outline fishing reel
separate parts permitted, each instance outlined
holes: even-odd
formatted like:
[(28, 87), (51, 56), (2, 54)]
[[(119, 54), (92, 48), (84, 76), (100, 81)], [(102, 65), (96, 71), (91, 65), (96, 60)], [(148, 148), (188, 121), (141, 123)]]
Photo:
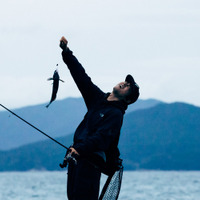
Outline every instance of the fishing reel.
[(66, 156), (65, 156), (62, 164), (59, 164), (60, 167), (63, 168), (67, 167), (68, 164), (72, 162), (72, 164), (73, 162), (76, 166), (77, 162), (76, 158), (71, 155), (71, 154), (67, 152)]

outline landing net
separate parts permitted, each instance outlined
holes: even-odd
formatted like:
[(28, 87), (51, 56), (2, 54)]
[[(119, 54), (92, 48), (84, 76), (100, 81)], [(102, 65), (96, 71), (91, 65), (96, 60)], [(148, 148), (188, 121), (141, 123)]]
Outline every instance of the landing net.
[(99, 198), (99, 200), (117, 200), (120, 192), (122, 180), (123, 172), (123, 167), (122, 167), (114, 173), (113, 176), (110, 176), (108, 177), (106, 182), (102, 190), (101, 194)]

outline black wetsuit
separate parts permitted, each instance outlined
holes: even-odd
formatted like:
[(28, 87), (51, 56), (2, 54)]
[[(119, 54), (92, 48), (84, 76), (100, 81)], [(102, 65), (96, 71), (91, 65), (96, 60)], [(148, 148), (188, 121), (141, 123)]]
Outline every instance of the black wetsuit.
[(103, 151), (106, 155), (108, 153), (119, 156), (118, 147), (117, 149), (120, 134), (120, 130), (122, 125), (123, 120), (123, 116), (127, 107), (126, 103), (119, 101), (106, 101), (110, 93), (105, 93), (102, 91), (92, 82), (90, 77), (86, 74), (84, 69), (70, 50), (67, 49), (62, 52), (63, 60), (67, 65), (74, 80), (84, 99), (85, 103), (87, 107), (87, 112), (83, 120), (77, 128), (74, 135), (74, 142), (73, 146), (80, 155), (80, 159), (78, 159), (77, 165), (70, 164), (68, 168), (68, 186), (67, 190), (69, 200), (94, 200), (98, 199), (100, 176), (100, 171), (96, 168), (89, 162), (84, 158), (87, 158), (95, 152)]

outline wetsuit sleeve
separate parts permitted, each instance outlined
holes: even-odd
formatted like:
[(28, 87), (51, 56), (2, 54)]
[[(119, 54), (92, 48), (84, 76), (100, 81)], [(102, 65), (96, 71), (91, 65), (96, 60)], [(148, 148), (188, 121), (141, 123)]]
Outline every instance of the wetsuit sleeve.
[(66, 50), (62, 52), (62, 56), (65, 63), (68, 67), (73, 78), (77, 86), (83, 97), (87, 107), (88, 108), (99, 98), (105, 94), (93, 83), (91, 79), (86, 73), (84, 69), (77, 59), (73, 54), (73, 53), (70, 49), (66, 49)]
[(120, 130), (122, 125), (123, 117), (121, 113), (111, 113), (108, 117), (107, 115), (103, 121), (102, 125), (100, 125), (98, 129), (90, 136), (89, 136), (81, 142), (73, 146), (78, 151), (81, 156), (87, 156), (89, 152), (90, 153), (100, 151), (107, 151), (112, 144), (118, 145)]

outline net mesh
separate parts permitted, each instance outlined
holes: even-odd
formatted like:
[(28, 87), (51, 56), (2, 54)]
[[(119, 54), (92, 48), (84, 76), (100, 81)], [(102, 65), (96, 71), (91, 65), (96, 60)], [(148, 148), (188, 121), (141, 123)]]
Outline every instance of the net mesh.
[(117, 171), (115, 172), (113, 176), (109, 177), (108, 178), (102, 190), (99, 200), (117, 200), (118, 198), (121, 186), (123, 173), (123, 167), (122, 167)]

